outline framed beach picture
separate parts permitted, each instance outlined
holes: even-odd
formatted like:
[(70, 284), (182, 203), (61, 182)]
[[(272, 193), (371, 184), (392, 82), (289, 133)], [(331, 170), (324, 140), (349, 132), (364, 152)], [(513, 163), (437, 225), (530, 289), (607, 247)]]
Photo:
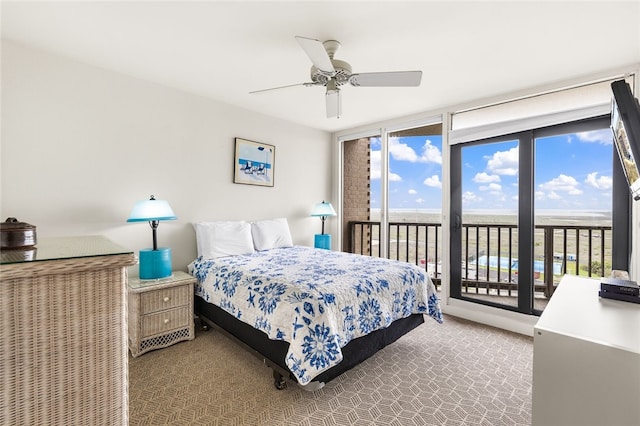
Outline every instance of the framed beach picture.
[(239, 138), (235, 138), (234, 180), (234, 183), (267, 186), (274, 187), (274, 172), (275, 146)]

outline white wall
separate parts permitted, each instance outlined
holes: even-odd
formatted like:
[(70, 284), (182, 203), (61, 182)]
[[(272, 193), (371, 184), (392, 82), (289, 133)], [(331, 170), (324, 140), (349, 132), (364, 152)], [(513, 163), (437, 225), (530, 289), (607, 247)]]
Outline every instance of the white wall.
[[(174, 269), (183, 269), (196, 256), (195, 235), (190, 222), (201, 220), (251, 220), (279, 217), (288, 218), (295, 244), (313, 245), (313, 233), (319, 232), (320, 220), (308, 216), (312, 206), (323, 199), (331, 200), (331, 134), (251, 112), (216, 101), (91, 66), (3, 40), (2, 44), (1, 143), (1, 221), (11, 216), (37, 226), (37, 236), (102, 235), (134, 251), (151, 246), (151, 230), (147, 224), (125, 223), (135, 202), (151, 195), (168, 200), (179, 220), (162, 222), (158, 231), (159, 245), (172, 247)], [(275, 145), (275, 186), (271, 188), (232, 183), (235, 136)], [(329, 223), (329, 232), (334, 232), (335, 224)], [(137, 276), (137, 268), (132, 268), (130, 273)]]

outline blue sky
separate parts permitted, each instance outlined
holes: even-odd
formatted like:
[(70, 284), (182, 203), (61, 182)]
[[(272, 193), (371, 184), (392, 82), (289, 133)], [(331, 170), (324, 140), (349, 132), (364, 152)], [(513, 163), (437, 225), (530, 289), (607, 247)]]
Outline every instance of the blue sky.
[[(390, 155), (389, 164), (390, 171), (389, 178), (389, 201), (391, 209), (437, 209), (441, 208), (442, 154), (442, 136), (437, 136), (389, 138), (389, 151)], [(380, 208), (380, 159), (381, 148), (380, 139), (371, 139), (371, 174), (372, 208)]]
[[(535, 209), (611, 210), (612, 163), (613, 159), (612, 136), (609, 128), (596, 131), (554, 136), (536, 140), (535, 189)], [(442, 157), (442, 136), (394, 138), (389, 139), (390, 166), (389, 185), (389, 201), (391, 209), (441, 209)], [(496, 209), (517, 210), (518, 144), (514, 141), (465, 147), (462, 152), (463, 208), (471, 210), (480, 209)], [(380, 208), (380, 139), (371, 139), (372, 208)]]

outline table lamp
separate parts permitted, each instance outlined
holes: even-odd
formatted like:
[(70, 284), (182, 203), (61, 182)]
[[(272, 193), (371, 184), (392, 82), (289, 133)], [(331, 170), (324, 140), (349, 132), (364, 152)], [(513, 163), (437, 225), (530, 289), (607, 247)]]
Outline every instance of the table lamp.
[(320, 217), (322, 222), (322, 234), (315, 234), (314, 241), (314, 247), (324, 249), (331, 250), (331, 235), (324, 232), (324, 227), (326, 218), (330, 216), (336, 216), (336, 212), (330, 203), (323, 201), (315, 205), (312, 211), (311, 216), (316, 217)]
[(164, 278), (172, 275), (171, 253), (171, 249), (166, 247), (160, 248), (157, 247), (157, 230), (160, 220), (173, 220), (177, 219), (168, 202), (164, 200), (156, 200), (152, 194), (149, 200), (140, 201), (135, 204), (127, 222), (148, 222), (152, 229), (153, 241), (153, 249), (140, 249), (139, 256), (139, 275), (140, 279), (155, 279)]

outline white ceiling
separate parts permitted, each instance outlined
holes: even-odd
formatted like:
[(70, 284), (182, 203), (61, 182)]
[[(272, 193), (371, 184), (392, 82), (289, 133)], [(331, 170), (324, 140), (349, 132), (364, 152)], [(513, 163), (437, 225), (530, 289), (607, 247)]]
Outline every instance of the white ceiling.
[[(534, 2), (440, 1), (356, 1), (274, 2), (218, 1), (60, 2), (2, 1), (2, 37), (112, 70), (308, 126), (332, 132), (382, 120), (435, 110), (444, 107), (640, 63), (640, 1), (538, 1)], [(323, 40), (336, 38), (343, 44), (334, 57), (350, 62), (354, 72), (423, 70), (422, 86), (415, 88), (369, 88), (345, 86), (342, 90), (343, 116), (339, 119), (325, 118), (324, 88), (300, 86), (253, 95), (250, 91), (309, 81), (310, 61), (293, 37), (297, 35)]]

